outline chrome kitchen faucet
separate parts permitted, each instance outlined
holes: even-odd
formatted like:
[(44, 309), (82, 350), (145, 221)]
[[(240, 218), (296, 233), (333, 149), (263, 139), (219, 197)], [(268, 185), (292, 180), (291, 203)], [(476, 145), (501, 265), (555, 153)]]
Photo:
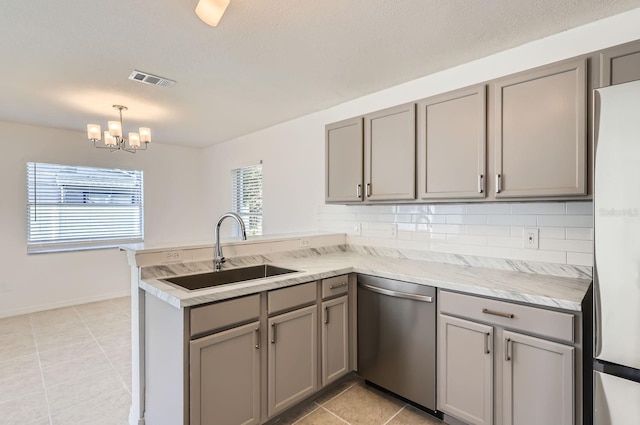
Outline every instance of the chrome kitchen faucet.
[(247, 240), (245, 225), (243, 219), (237, 214), (233, 212), (229, 212), (220, 216), (216, 225), (215, 230), (215, 240), (214, 263), (214, 267), (215, 271), (220, 271), (223, 264), (226, 260), (222, 254), (222, 249), (220, 243), (220, 228), (224, 219), (229, 218), (234, 218), (238, 223), (240, 227), (241, 232), (242, 240)]

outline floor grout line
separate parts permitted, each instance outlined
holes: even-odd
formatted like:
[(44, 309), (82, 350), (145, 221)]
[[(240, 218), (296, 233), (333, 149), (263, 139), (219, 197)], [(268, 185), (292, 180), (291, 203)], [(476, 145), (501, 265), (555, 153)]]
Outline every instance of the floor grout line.
[(336, 395), (327, 400), (320, 405), (319, 403), (319, 406), (323, 406), (337, 398), (342, 395), (355, 386), (360, 382), (356, 381), (355, 381), (345, 389)]
[(388, 424), (397, 416), (407, 407), (407, 404), (406, 404), (401, 408), (392, 416), (385, 422), (381, 425), (386, 425)]
[(331, 411), (323, 406), (320, 407), (325, 410), (325, 411), (339, 419), (341, 421), (348, 425), (352, 425), (351, 424), (341, 417), (339, 416), (335, 413)]
[(297, 424), (304, 419), (320, 409), (321, 407), (318, 403), (314, 402), (312, 403), (316, 404), (316, 408), (312, 410), (312, 411), (297, 419), (292, 425), (296, 425)]
[(49, 424), (53, 425), (53, 421), (51, 413), (51, 409), (48, 396), (48, 392), (44, 380), (44, 373), (41, 362), (40, 358), (40, 354), (38, 346), (38, 342), (35, 333), (33, 321), (29, 314), (29, 320), (34, 341), (36, 351), (36, 355), (39, 369), (41, 377), (41, 381), (44, 393), (45, 401), (46, 405)]

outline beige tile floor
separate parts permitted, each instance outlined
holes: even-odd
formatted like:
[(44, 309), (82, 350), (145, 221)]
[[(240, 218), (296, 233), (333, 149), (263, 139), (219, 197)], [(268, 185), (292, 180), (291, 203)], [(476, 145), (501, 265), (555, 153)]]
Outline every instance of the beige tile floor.
[[(0, 319), (0, 425), (127, 425), (131, 395), (130, 390), (131, 375), (130, 300), (126, 297), (8, 318)], [(296, 408), (276, 421), (278, 425), (418, 425), (438, 425), (442, 422), (396, 399), (353, 379), (342, 383), (311, 403)]]
[(128, 297), (8, 318), (0, 319), (0, 425), (127, 425), (131, 395), (130, 391), (131, 373), (130, 301)]

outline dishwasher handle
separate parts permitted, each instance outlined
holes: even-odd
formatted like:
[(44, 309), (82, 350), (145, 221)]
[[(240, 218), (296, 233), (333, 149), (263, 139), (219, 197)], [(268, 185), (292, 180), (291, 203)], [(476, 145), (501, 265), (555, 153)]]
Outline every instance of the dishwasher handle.
[(395, 291), (377, 287), (368, 284), (360, 283), (360, 286), (373, 292), (389, 296), (394, 297), (413, 300), (431, 303), (434, 297), (430, 296), (413, 294)]

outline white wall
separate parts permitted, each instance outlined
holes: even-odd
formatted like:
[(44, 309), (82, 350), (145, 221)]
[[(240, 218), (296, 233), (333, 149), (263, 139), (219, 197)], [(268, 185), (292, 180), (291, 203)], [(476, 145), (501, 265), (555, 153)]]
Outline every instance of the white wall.
[[(444, 71), (356, 99), (352, 101), (208, 148), (206, 154), (207, 167), (210, 179), (216, 182), (212, 190), (218, 204), (209, 206), (215, 216), (230, 208), (230, 170), (235, 167), (264, 160), (264, 233), (283, 233), (317, 228), (319, 211), (323, 212), (324, 194), (324, 125), (329, 123), (456, 89), (634, 40), (640, 39), (640, 8), (632, 11), (574, 29)], [(579, 262), (585, 262), (583, 257)]]
[(145, 210), (145, 242), (151, 244), (201, 240), (212, 241), (211, 225), (199, 199), (207, 192), (203, 178), (202, 150), (151, 143), (149, 150), (134, 155), (124, 152), (112, 153), (94, 148), (83, 133), (5, 122), (0, 122), (1, 147), (0, 162), (0, 317), (129, 294), (130, 272), (125, 253), (112, 249), (26, 255), (26, 161), (139, 169), (144, 170)]

